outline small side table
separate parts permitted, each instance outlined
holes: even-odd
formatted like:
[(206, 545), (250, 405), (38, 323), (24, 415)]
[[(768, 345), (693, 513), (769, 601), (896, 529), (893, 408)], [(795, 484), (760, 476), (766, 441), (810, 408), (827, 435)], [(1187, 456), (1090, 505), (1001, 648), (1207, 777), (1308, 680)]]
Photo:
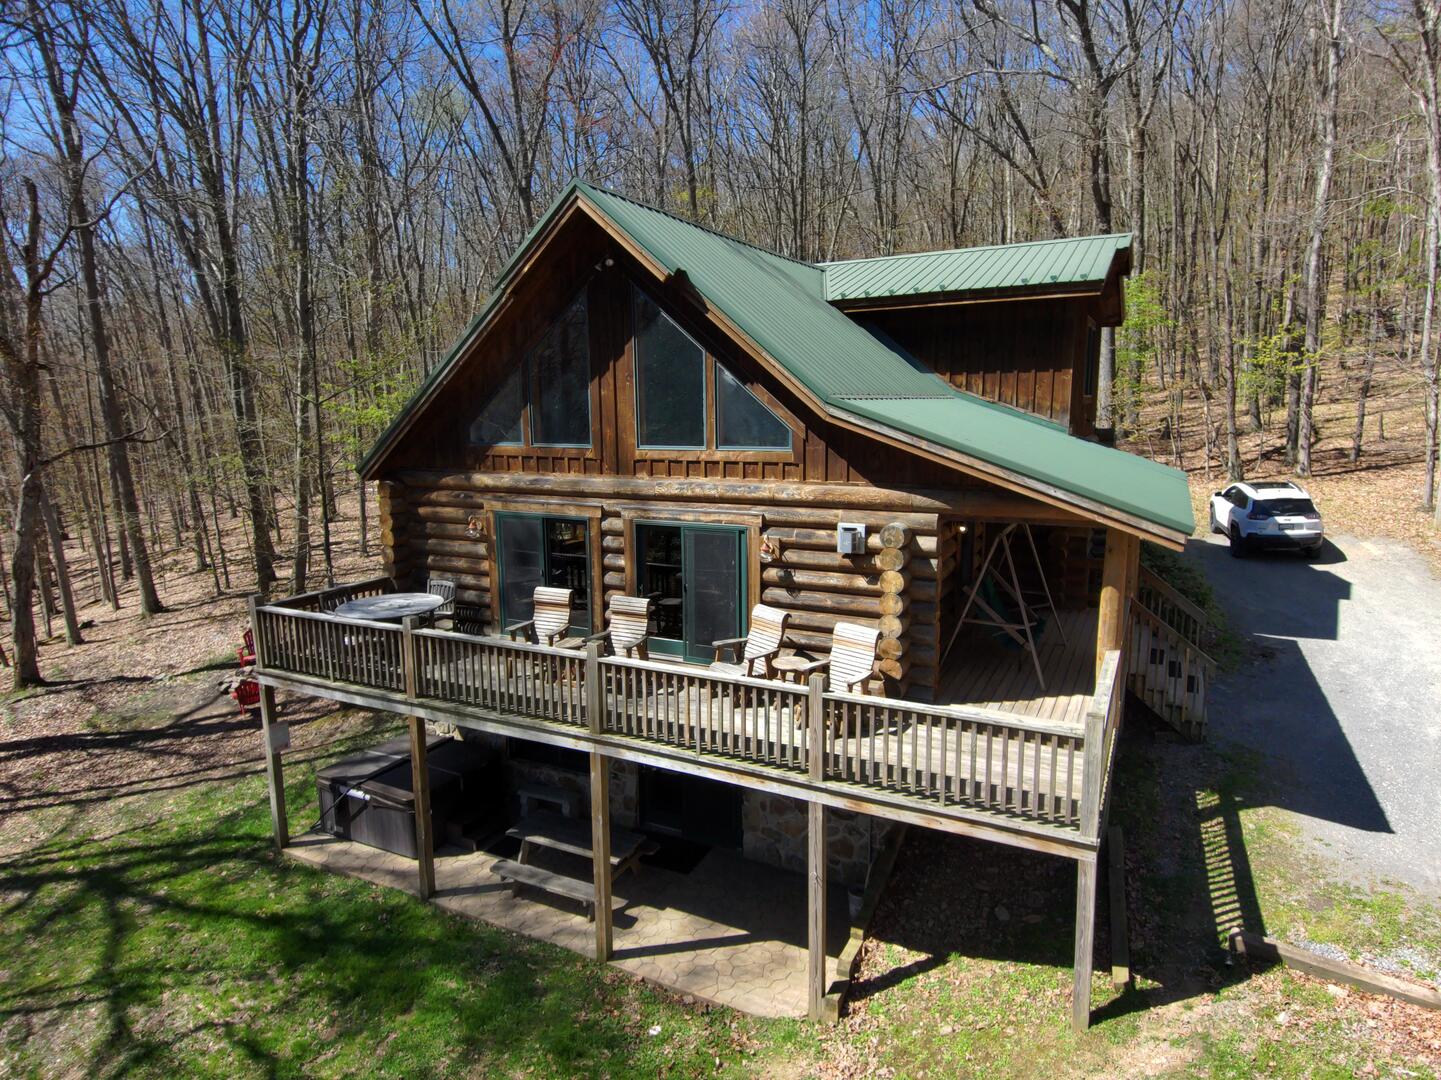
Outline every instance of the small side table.
[(776, 657), (771, 663), (771, 667), (781, 681), (799, 683), (801, 672), (815, 662), (810, 658), (798, 655)]

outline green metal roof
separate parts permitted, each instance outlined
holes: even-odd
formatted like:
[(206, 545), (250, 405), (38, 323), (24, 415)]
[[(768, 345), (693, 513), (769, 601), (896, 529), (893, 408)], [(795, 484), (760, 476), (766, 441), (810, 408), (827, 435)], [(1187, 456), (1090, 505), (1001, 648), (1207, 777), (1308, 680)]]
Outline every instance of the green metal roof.
[(682, 269), (696, 289), (787, 371), (825, 402), (851, 397), (939, 397), (948, 393), (945, 383), (917, 362), (905, 361), (824, 298), (823, 272), (814, 265), (785, 258), (588, 184), (578, 183), (575, 187), (670, 274)]
[(826, 300), (834, 302), (920, 294), (974, 292), (1052, 286), (1074, 286), (1104, 282), (1116, 254), (1131, 248), (1131, 234), (1060, 239), (823, 263)]
[(1182, 534), (1189, 534), (1194, 528), (1193, 508), (1184, 474), (1152, 460), (1069, 435), (1064, 430), (1045, 422), (1029, 423), (1030, 418), (1007, 407), (962, 394), (944, 400), (867, 399), (846, 402), (847, 410), (943, 447), (947, 447)]
[[(1052, 488), (1150, 522), (1164, 530), (1189, 534), (1194, 526), (1186, 481), (1182, 473), (1128, 453), (1071, 436), (1058, 425), (958, 391), (880, 334), (874, 334), (827, 301), (827, 278), (837, 264), (824, 267), (788, 259), (581, 181), (571, 181), (502, 272), (490, 300), (360, 465), (367, 474), (417, 411), (434, 396), (471, 341), (481, 331), (532, 241), (572, 198), (584, 200), (668, 275), (682, 271), (700, 294), (831, 412), (861, 423), (874, 421)], [(1102, 258), (1101, 248), (1113, 253), (1129, 245), (1129, 237), (1093, 238), (1090, 256), (1069, 259), (1063, 264), (1085, 274)]]

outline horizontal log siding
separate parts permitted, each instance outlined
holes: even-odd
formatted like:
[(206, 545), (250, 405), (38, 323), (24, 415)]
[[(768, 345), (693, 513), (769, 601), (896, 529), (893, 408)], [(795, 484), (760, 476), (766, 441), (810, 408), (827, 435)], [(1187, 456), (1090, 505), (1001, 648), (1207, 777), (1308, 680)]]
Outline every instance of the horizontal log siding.
[[(839, 488), (832, 501), (863, 503), (854, 507), (714, 501), (720, 489), (697, 490), (695, 498), (638, 498), (627, 489), (622, 497), (587, 498), (533, 483), (535, 478), (489, 474), (468, 484), (474, 474), (413, 471), (401, 482), (382, 483), (382, 535), (387, 569), (405, 586), (419, 588), (432, 573), (455, 580), (458, 603), (481, 610), (483, 619), (494, 625), (490, 512), (518, 501), (553, 506), (558, 514), (581, 504), (600, 507), (600, 564), (592, 568), (602, 583), (602, 604), (626, 590), (626, 568), (633, 555), (626, 551), (625, 512), (663, 519), (671, 512), (680, 520), (703, 508), (709, 520), (721, 522), (731, 513), (738, 525), (762, 518), (761, 536), (777, 554), (770, 563), (760, 563), (756, 551), (751, 553), (752, 600), (771, 604), (792, 613), (784, 646), (826, 656), (835, 622), (845, 620), (880, 628), (883, 638), (881, 662), (886, 692), (932, 700), (938, 684), (938, 600), (956, 560), (953, 527), (942, 544), (938, 513), (913, 509), (945, 497), (945, 493), (895, 492), (889, 508), (884, 489)], [(844, 520), (867, 525), (866, 554), (848, 557), (835, 552), (836, 526)], [(908, 538), (903, 551), (886, 555), (880, 539), (881, 529), (890, 524), (904, 525)], [(798, 491), (824, 498), (827, 490), (804, 484)], [(466, 522), (475, 518), (480, 535), (470, 536)]]

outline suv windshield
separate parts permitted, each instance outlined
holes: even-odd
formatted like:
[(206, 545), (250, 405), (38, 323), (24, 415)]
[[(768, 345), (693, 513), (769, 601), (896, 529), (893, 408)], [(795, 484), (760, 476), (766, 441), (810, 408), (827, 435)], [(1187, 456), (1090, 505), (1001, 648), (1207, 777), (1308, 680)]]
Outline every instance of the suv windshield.
[(1257, 500), (1257, 506), (1275, 516), (1281, 516), (1315, 514), (1316, 510), (1311, 500), (1303, 498), (1274, 498), (1265, 500)]

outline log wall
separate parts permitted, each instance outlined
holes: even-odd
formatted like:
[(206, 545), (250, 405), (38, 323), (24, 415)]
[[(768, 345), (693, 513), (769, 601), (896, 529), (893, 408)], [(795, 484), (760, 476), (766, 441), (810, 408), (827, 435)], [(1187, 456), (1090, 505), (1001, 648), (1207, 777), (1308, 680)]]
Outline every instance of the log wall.
[[(592, 540), (598, 610), (627, 588), (627, 566), (632, 563), (627, 517), (691, 520), (701, 511), (705, 520), (753, 527), (770, 558), (762, 562), (760, 550), (750, 550), (751, 603), (765, 602), (790, 612), (786, 647), (825, 656), (836, 621), (845, 620), (880, 629), (880, 672), (888, 694), (931, 700), (939, 681), (940, 611), (955, 586), (960, 529), (937, 509), (923, 509), (931, 496), (871, 489), (837, 488), (829, 499), (863, 505), (828, 506), (793, 501), (779, 504), (727, 500), (712, 484), (708, 497), (634, 498), (537, 493), (535, 485), (518, 476), (513, 486), (488, 476), (482, 489), (463, 474), (410, 473), (406, 482), (382, 482), (380, 503), (387, 572), (418, 588), (431, 573), (455, 580), (457, 601), (494, 630), (496, 621), (491, 511), (508, 509), (565, 514), (589, 514), (599, 523)], [(867, 525), (867, 551), (848, 557), (835, 552), (836, 526), (843, 521)]]

